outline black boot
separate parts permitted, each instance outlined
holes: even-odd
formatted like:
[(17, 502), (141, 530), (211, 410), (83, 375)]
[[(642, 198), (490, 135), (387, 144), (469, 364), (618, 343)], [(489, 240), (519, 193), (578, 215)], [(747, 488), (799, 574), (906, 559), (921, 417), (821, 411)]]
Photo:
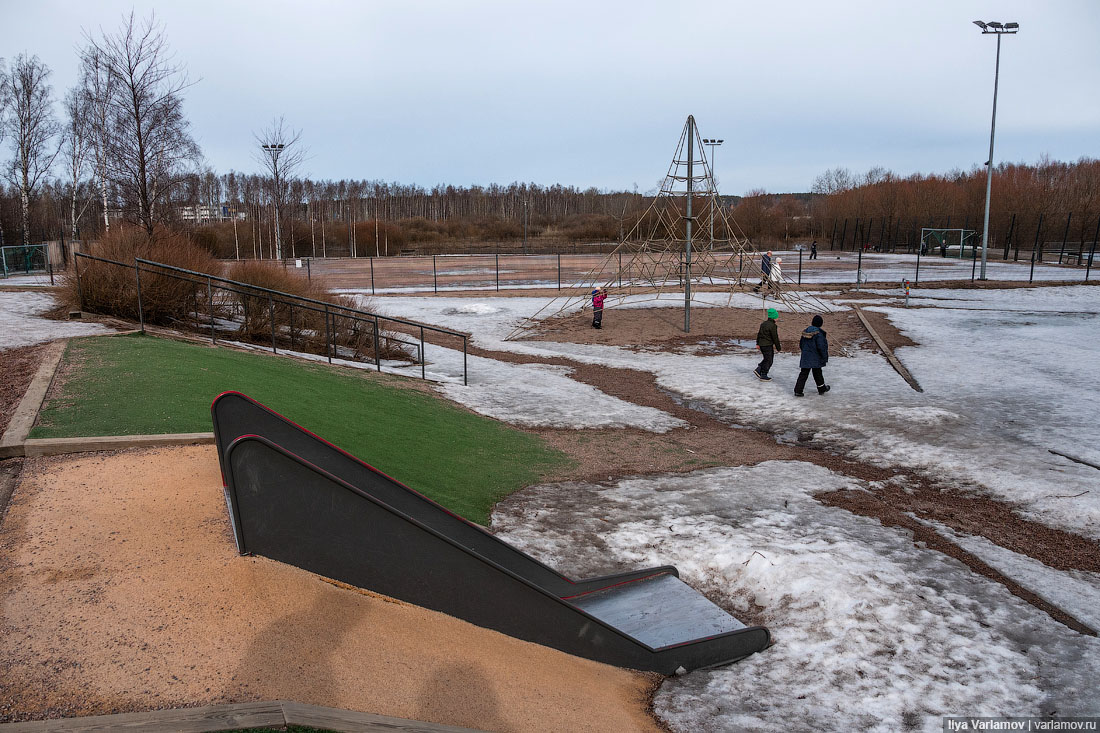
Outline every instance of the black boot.
[(823, 395), (831, 389), (829, 385), (824, 385), (819, 387), (818, 386), (818, 391), (819, 395)]

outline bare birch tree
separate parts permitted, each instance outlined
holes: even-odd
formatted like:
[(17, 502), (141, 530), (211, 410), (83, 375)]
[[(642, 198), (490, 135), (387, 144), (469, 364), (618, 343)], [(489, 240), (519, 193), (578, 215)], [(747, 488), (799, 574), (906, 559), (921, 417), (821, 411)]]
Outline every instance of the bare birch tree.
[(189, 124), (184, 115), (182, 92), (190, 85), (182, 65), (174, 62), (163, 29), (152, 16), (138, 25), (132, 12), (118, 33), (90, 40), (85, 56), (94, 54), (110, 76), (114, 88), (108, 97), (110, 134), (107, 160), (109, 177), (129, 207), (136, 208), (137, 219), (150, 235), (155, 223), (167, 216), (163, 208), (170, 193), (185, 181), (188, 167), (197, 164), (201, 152), (189, 133)]
[(305, 158), (306, 150), (300, 146), (301, 131), (287, 127), (282, 116), (274, 120), (271, 126), (253, 135), (260, 148), (255, 155), (271, 176), (271, 193), (275, 214), (275, 259), (282, 259), (282, 248), (281, 225), (282, 205), (286, 197), (288, 180), (293, 177)]
[[(88, 98), (81, 89), (72, 89), (66, 97), (65, 104), (67, 120), (63, 135), (63, 147), (65, 163), (70, 185), (69, 198), (71, 237), (74, 240), (79, 238), (78, 222), (91, 201), (86, 195), (85, 176), (88, 165), (89, 148), (91, 144), (90, 121)], [(83, 200), (78, 212), (78, 203)]]
[(60, 150), (60, 146), (54, 144), (61, 127), (54, 116), (51, 88), (47, 82), (51, 72), (36, 56), (28, 57), (21, 53), (15, 60), (10, 74), (4, 81), (4, 86), (0, 95), (6, 98), (7, 115), (6, 128), (12, 139), (14, 157), (6, 173), (8, 180), (19, 190), (22, 212), (22, 238), (24, 246), (29, 244), (29, 216), (30, 200), (38, 184), (51, 168)]
[(110, 232), (110, 208), (108, 196), (109, 182), (108, 162), (111, 134), (111, 106), (115, 88), (114, 79), (103, 60), (103, 56), (95, 46), (90, 46), (81, 53), (81, 80), (82, 92), (86, 98), (85, 106), (87, 111), (88, 129), (93, 157), (94, 171), (102, 208), (104, 232)]

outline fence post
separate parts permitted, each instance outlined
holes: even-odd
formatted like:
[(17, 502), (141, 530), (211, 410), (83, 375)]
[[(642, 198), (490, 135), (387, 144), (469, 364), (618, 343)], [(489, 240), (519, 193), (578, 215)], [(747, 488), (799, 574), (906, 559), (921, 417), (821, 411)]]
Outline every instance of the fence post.
[(332, 336), (330, 326), (330, 312), (327, 304), (325, 308), (326, 343), (326, 356), (330, 365), (332, 362), (332, 354), (330, 344)]
[(376, 367), (379, 372), (381, 371), (380, 360), (380, 344), (379, 339), (380, 333), (378, 316), (375, 314), (374, 321), (374, 332), (375, 354)]
[(372, 295), (376, 294), (375, 293), (375, 286), (374, 263), (373, 264), (374, 257), (372, 256), (368, 259), (370, 259), (370, 263), (371, 285)]
[(622, 287), (622, 254), (621, 249), (618, 254), (618, 263), (619, 285), (620, 290)]
[(798, 284), (801, 284), (802, 275), (803, 257), (803, 250), (799, 248), (799, 261), (798, 280)]
[(140, 266), (136, 261), (134, 265), (136, 280), (140, 330), (143, 335), (145, 333), (145, 329), (143, 312), (142, 295), (140, 276)]
[(208, 294), (208, 311), (210, 320), (212, 343), (216, 343), (216, 339), (215, 324), (213, 308), (212, 285), (210, 277), (207, 278)]
[(1068, 233), (1072, 217), (1072, 212), (1068, 213), (1065, 227), (1063, 237), (1058, 263), (1060, 266), (1063, 262), (1063, 259), (1068, 236)]
[(499, 252), (495, 256), (495, 269), (496, 285), (496, 289), (498, 292), (500, 288), (499, 277)]
[(311, 281), (311, 258), (306, 258), (307, 274), (307, 281)]
[(560, 251), (557, 255), (557, 274), (558, 290), (561, 291), (561, 256)]
[(433, 288), (435, 293), (438, 294), (437, 266), (436, 261), (436, 255), (434, 254), (432, 255), (433, 269)]
[(426, 360), (424, 340), (424, 328), (421, 324), (420, 329), (420, 357), (422, 368), (422, 379), (426, 379)]
[(82, 285), (79, 263), (80, 258), (78, 254), (74, 256), (74, 265), (78, 290), (78, 297), (80, 310), (84, 311), (84, 303)]
[(1088, 258), (1086, 267), (1085, 282), (1088, 282), (1091, 268), (1093, 261), (1095, 251), (1096, 247), (1096, 240), (1094, 239)]
[(463, 338), (463, 362), (464, 382), (464, 386), (468, 386), (467, 356), (467, 345), (468, 337), (464, 335)]
[(916, 271), (914, 279), (914, 283), (919, 282), (919, 271), (921, 252), (922, 246), (917, 246), (917, 252)]
[(1031, 262), (1029, 278), (1029, 283), (1033, 283), (1034, 270), (1036, 257), (1036, 253), (1034, 249), (1031, 256)]
[(862, 260), (862, 248), (859, 244), (859, 239), (857, 235), (855, 242), (855, 244), (858, 250), (857, 261), (857, 279), (856, 281), (857, 287), (858, 290), (860, 285), (861, 280)]
[(975, 278), (976, 267), (977, 259), (977, 247), (972, 246), (972, 270), (971, 281), (973, 282)]
[(1038, 258), (1041, 263), (1041, 257), (1040, 240), (1044, 216), (1044, 212), (1041, 212), (1038, 221), (1037, 229), (1033, 246), (1032, 269), (1033, 270), (1036, 257), (1035, 252), (1039, 250)]
[(273, 297), (270, 293), (268, 297), (269, 301), (269, 317), (271, 328), (271, 336), (273, 352), (277, 354), (275, 321), (275, 315)]

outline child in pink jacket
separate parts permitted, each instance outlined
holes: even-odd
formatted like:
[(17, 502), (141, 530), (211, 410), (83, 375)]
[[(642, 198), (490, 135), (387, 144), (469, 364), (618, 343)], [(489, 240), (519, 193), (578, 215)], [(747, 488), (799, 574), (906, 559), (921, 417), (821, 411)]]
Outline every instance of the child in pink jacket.
[(592, 327), (598, 329), (602, 328), (602, 319), (604, 302), (607, 296), (607, 292), (606, 288), (600, 288), (592, 291), (591, 295), (594, 313)]

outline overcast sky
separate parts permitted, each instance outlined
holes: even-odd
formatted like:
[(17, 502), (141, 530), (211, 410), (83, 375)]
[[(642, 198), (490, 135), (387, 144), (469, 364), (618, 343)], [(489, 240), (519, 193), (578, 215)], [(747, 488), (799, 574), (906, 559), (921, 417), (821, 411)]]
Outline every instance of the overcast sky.
[(1043, 154), (1063, 160), (1100, 156), (1100, 0), (985, 0), (732, 2), (567, 1), (242, 1), (116, 2), (112, 0), (0, 0), (0, 56), (9, 61), (21, 51), (37, 54), (51, 69), (57, 98), (76, 81), (77, 53), (85, 33), (115, 32), (132, 7), (143, 18), (154, 10), (174, 51), (195, 83), (186, 93), (186, 109), (208, 164), (218, 171), (257, 171), (252, 134), (280, 115), (301, 131), (310, 155), (303, 172), (315, 178), (379, 179), (426, 185), (524, 181), (647, 191), (665, 174), (687, 114), (695, 114), (702, 136), (724, 138), (715, 169), (724, 193), (807, 191), (818, 174), (837, 165), (861, 172), (878, 165), (902, 174), (968, 169), (985, 161), (988, 148), (996, 40), (971, 24), (974, 19), (1020, 22), (1019, 35), (1003, 37), (995, 159), (1034, 162)]

